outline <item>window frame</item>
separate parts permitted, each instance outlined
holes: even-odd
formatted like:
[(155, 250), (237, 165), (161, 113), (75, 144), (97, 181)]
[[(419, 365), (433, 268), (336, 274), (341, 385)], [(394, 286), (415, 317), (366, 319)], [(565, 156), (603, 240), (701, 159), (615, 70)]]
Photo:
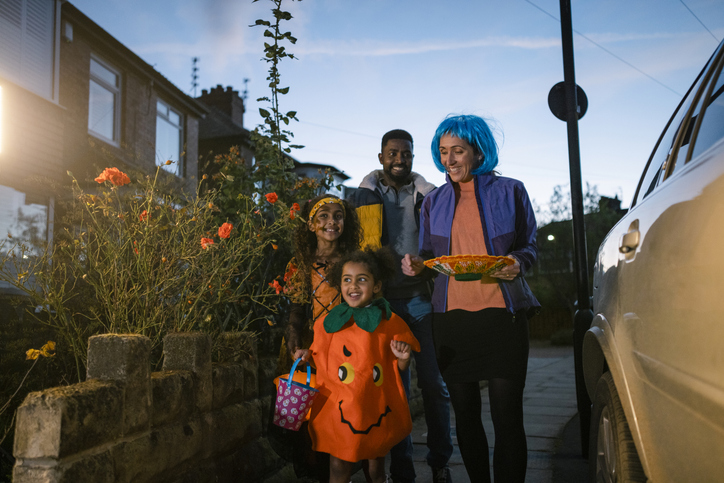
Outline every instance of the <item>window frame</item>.
[[(168, 102), (160, 98), (156, 98), (156, 132), (155, 137), (156, 157), (156, 166), (159, 166), (166, 171), (181, 178), (184, 178), (184, 152), (183, 147), (185, 143), (185, 136), (186, 132), (185, 125), (185, 116), (183, 112), (175, 108)], [(179, 131), (178, 158), (175, 166), (165, 164), (166, 159), (161, 158), (158, 152), (158, 136), (159, 120), (163, 120), (171, 126), (176, 126)], [(179, 123), (174, 123), (170, 118), (171, 111), (179, 117)], [(166, 109), (166, 113), (159, 112), (159, 103)]]
[[(691, 111), (696, 108), (701, 97), (702, 85), (707, 86), (713, 69), (716, 69), (717, 61), (724, 52), (723, 44), (720, 44), (699, 73), (685, 94), (660, 135), (641, 176), (632, 202), (631, 209), (635, 207), (656, 190), (659, 185), (670, 175), (682, 137), (682, 133), (688, 129)], [(663, 147), (662, 142), (669, 139), (667, 135), (674, 129), (671, 144)], [(660, 156), (661, 149), (666, 149), (665, 157)]]
[[(123, 80), (121, 71), (95, 54), (91, 54), (89, 64), (89, 77), (88, 84), (89, 88), (88, 103), (88, 133), (99, 139), (112, 145), (118, 147), (120, 146), (121, 130), (121, 114), (122, 84)], [(90, 125), (91, 119), (91, 112), (90, 108), (91, 104), (91, 80), (113, 94), (114, 102), (113, 125), (113, 138), (108, 138), (103, 134), (92, 129)], [(102, 78), (95, 75), (92, 70), (92, 62), (95, 62), (117, 76), (117, 86), (112, 86)]]
[[(0, 68), (0, 75), (19, 86), (32, 92), (52, 102), (57, 103), (59, 96), (59, 79), (61, 2), (57, 0), (51, 0), (47, 10), (43, 11), (43, 16), (33, 15), (38, 11), (29, 6), (29, 0), (18, 0), (19, 10), (19, 25), (16, 33), (17, 45), (4, 44), (9, 48), (16, 48), (18, 57), (16, 65), (8, 64)], [(39, 23), (50, 26), (50, 30), (47, 35), (41, 39), (30, 25)], [(44, 72), (33, 72), (33, 65), (43, 64)], [(31, 53), (43, 51), (42, 58)]]
[(689, 106), (676, 136), (667, 164), (666, 171), (663, 181), (667, 180), (689, 162), (695, 144), (699, 126), (708, 106), (707, 102), (711, 94), (717, 76), (721, 69), (722, 56), (724, 55), (724, 49), (720, 46), (714, 54), (707, 66), (694, 98)]

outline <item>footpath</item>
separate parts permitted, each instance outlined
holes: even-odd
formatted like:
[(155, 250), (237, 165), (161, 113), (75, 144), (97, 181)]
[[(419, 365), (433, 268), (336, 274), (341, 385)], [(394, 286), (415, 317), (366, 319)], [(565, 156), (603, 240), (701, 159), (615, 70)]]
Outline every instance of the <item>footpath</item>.
[[(586, 481), (587, 462), (580, 455), (575, 387), (573, 350), (571, 346), (558, 347), (532, 340), (524, 399), (524, 414), (528, 448), (528, 462), (526, 483), (552, 483), (573, 482), (582, 483)], [(432, 482), (431, 472), (425, 461), (427, 432), (424, 418), (420, 417), (413, 422), (414, 459), (418, 483)], [(453, 483), (469, 482), (462, 460), (455, 435), (454, 411), (452, 416), (454, 452), (449, 464)], [(481, 389), (483, 408), (483, 422), (490, 447), (491, 467), (493, 450), (495, 443), (488, 399), (488, 391), (486, 387)], [(353, 482), (365, 481), (360, 472), (353, 477)]]

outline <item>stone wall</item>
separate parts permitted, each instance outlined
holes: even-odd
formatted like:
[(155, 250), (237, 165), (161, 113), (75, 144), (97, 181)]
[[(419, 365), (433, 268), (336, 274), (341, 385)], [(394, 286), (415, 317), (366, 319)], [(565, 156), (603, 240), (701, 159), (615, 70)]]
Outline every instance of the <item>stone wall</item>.
[(36, 482), (193, 482), (287, 480), (289, 468), (272, 450), (266, 438), (266, 426), (271, 408), (273, 389), (270, 380), (273, 360), (260, 363), (255, 352), (241, 357), (232, 363), (211, 365), (211, 341), (206, 335), (195, 333), (178, 333), (165, 337), (163, 371), (150, 372), (150, 340), (140, 335), (98, 335), (89, 340), (87, 380), (82, 383), (29, 394), (18, 410), (14, 451), (16, 459), (13, 475), (15, 483)]

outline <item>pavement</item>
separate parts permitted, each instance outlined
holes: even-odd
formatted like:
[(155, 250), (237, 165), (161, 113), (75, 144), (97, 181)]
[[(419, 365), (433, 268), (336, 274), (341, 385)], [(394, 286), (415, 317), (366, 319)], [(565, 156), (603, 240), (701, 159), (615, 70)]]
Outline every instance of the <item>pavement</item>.
[[(552, 346), (548, 343), (532, 341), (524, 399), (524, 418), (528, 447), (528, 461), (526, 483), (586, 483), (588, 462), (580, 456), (579, 431), (575, 387), (573, 350), (571, 346)], [(414, 447), (413, 455), (418, 483), (432, 482), (431, 472), (425, 461), (427, 430), (423, 417), (413, 420), (412, 436)], [(451, 412), (454, 451), (449, 463), (453, 483), (469, 482), (457, 443), (455, 432), (454, 412)], [(495, 442), (488, 400), (488, 390), (485, 386), (481, 391), (483, 406), (483, 421), (490, 448), (491, 473), (492, 469), (492, 458)], [(365, 481), (361, 471), (353, 475), (352, 482), (361, 483)]]

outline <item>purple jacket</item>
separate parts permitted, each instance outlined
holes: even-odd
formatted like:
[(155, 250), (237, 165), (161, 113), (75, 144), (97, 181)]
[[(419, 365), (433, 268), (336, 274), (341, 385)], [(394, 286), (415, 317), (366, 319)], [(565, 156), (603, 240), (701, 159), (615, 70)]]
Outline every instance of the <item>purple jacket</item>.
[[(530, 289), (523, 276), (536, 260), (537, 254), (536, 233), (537, 229), (534, 213), (527, 193), (522, 182), (509, 178), (488, 174), (474, 176), (476, 197), (481, 220), (484, 227), (486, 252), (492, 255), (513, 255), (520, 263), (520, 275), (511, 281), (498, 281), (508, 310), (514, 313), (522, 309), (532, 312), (541, 306)], [(450, 254), (450, 234), (455, 208), (455, 195), (453, 185), (448, 176), (447, 183), (427, 195), (422, 205), (419, 236), (420, 254), (425, 260)], [(445, 312), (447, 308), (447, 299), (448, 277), (440, 273), (435, 280), (432, 302), (434, 312)]]

